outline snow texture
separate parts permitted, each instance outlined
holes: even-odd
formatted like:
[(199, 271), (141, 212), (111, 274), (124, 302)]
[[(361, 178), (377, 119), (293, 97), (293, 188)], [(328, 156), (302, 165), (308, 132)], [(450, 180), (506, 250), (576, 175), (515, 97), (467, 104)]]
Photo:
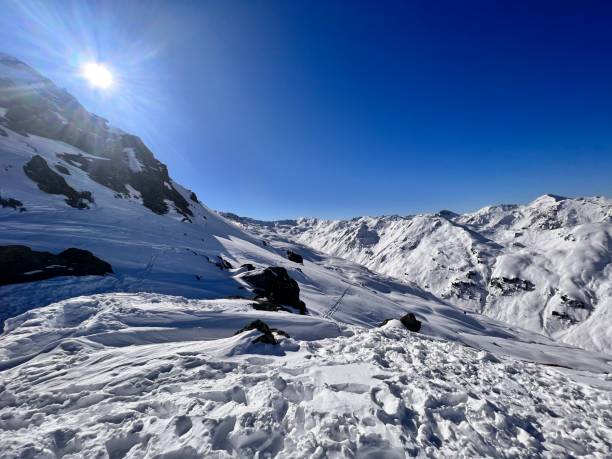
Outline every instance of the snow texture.
[(241, 300), (199, 301), (153, 295), (114, 294), (70, 300), (36, 310), (6, 323), (10, 333), (0, 338), (5, 357), (22, 356), (0, 374), (0, 438), (3, 445), (2, 457), (156, 457), (165, 458), (220, 457), (607, 457), (612, 447), (612, 378), (610, 374), (590, 375), (588, 385), (582, 373), (500, 357), (453, 342), (410, 333), (397, 320), (377, 329), (340, 326), (323, 319), (283, 313), (260, 313), (259, 318), (290, 333), (291, 339), (277, 335), (280, 345), (253, 344), (257, 330), (230, 336), (253, 315)]

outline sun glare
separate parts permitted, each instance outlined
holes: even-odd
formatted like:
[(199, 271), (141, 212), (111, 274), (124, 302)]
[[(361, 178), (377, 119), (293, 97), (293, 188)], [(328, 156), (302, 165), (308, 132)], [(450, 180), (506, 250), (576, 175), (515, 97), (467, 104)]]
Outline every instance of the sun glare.
[(87, 79), (92, 86), (100, 88), (105, 89), (111, 86), (113, 79), (111, 72), (104, 66), (97, 63), (91, 62), (84, 65), (82, 71), (83, 76)]

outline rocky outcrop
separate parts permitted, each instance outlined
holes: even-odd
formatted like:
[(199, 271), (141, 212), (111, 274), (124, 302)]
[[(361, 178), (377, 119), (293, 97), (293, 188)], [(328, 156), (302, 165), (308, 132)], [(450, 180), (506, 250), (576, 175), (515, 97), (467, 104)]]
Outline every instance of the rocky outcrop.
[(291, 261), (296, 263), (303, 264), (303, 259), (302, 255), (299, 254), (290, 250), (288, 250), (287, 253), (287, 258)]
[(0, 206), (3, 208), (11, 208), (15, 210), (19, 210), (21, 212), (26, 211), (26, 209), (21, 201), (18, 200), (13, 198), (2, 198), (0, 195)]
[(87, 191), (77, 191), (68, 185), (64, 178), (50, 168), (44, 158), (39, 155), (35, 155), (23, 168), (26, 175), (37, 184), (38, 188), (45, 193), (57, 195), (64, 195), (66, 198), (66, 203), (72, 207), (80, 209), (90, 208), (88, 204), (94, 202), (91, 192)]
[[(73, 165), (86, 171), (93, 180), (119, 193), (128, 194), (127, 184), (139, 192), (144, 205), (155, 213), (164, 214), (169, 211), (167, 201), (172, 202), (178, 212), (188, 220), (192, 215), (188, 201), (174, 188), (165, 165), (158, 161), (140, 138), (110, 127), (107, 120), (89, 112), (72, 96), (18, 60), (4, 55), (0, 59), (3, 65), (13, 68), (19, 76), (14, 79), (0, 78), (0, 106), (7, 109), (4, 117), (0, 117), (0, 123), (12, 130), (25, 136), (32, 134), (64, 142), (94, 156), (85, 156), (66, 153), (57, 156)], [(75, 201), (69, 196), (69, 204), (84, 209), (82, 200)], [(65, 174), (70, 172), (61, 164), (59, 171)]]
[[(413, 313), (408, 313), (399, 319), (406, 329), (413, 332), (419, 332), (421, 328), (421, 321), (419, 321)], [(386, 319), (378, 326), (383, 326), (393, 319)]]
[(250, 305), (253, 309), (262, 311), (275, 312), (291, 312), (290, 308), (285, 307), (281, 305), (260, 299)]
[(299, 299), (299, 292), (300, 292), (298, 283), (290, 277), (286, 269), (282, 267), (269, 267), (264, 269), (260, 269), (248, 272), (242, 276), (242, 279), (254, 287), (254, 292), (257, 299), (264, 299), (270, 303), (290, 306), (298, 310), (300, 314), (306, 314), (307, 310), (304, 302)]
[(0, 246), (0, 285), (22, 283), (43, 280), (61, 276), (75, 276), (104, 275), (113, 272), (111, 265), (95, 256), (91, 252), (75, 248), (70, 248), (56, 255), (49, 252), (35, 251), (26, 246), (18, 245)]
[(258, 319), (257, 319), (244, 327), (234, 334), (237, 335), (250, 330), (257, 330), (262, 333), (262, 334), (252, 342), (257, 343), (261, 343), (266, 344), (277, 345), (278, 341), (274, 335), (275, 333), (285, 337), (289, 338), (289, 334), (284, 331), (274, 328), (269, 327), (266, 323)]
[(232, 269), (233, 267), (229, 262), (220, 256), (218, 256), (218, 261), (216, 262), (215, 263), (216, 266), (223, 270), (224, 269)]
[(490, 283), (490, 287), (493, 292), (501, 294), (503, 296), (511, 295), (518, 292), (525, 291), (532, 291), (535, 289), (535, 285), (531, 281), (518, 278), (498, 277), (491, 279)]
[(55, 165), (56, 170), (63, 174), (64, 175), (71, 175), (70, 172), (67, 167), (61, 164), (56, 164), (58, 165)]
[(120, 194), (129, 195), (128, 185), (139, 192), (143, 205), (158, 214), (166, 214), (169, 210), (166, 200), (173, 202), (176, 210), (185, 217), (193, 216), (188, 203), (185, 199), (172, 185), (166, 166), (155, 159), (153, 155), (137, 136), (122, 135), (122, 151), (114, 153), (108, 158), (97, 158), (80, 154), (63, 153), (56, 156), (71, 165), (77, 167), (86, 172), (96, 182), (113, 190)]

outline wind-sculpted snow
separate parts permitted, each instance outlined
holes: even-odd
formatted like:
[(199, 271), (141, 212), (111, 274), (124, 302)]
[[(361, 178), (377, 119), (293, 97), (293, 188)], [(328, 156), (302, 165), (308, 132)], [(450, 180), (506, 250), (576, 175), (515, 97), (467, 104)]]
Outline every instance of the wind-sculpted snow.
[[(252, 311), (243, 300), (199, 301), (156, 295), (105, 295), (71, 300), (24, 314), (7, 322), (8, 333), (0, 338), (3, 360), (29, 351), (29, 357), (0, 373), (0, 457), (200, 458), (221, 457), (393, 457), (607, 457), (612, 447), (612, 377), (609, 373), (589, 374), (505, 358), (460, 344), (409, 332), (396, 319), (381, 328), (365, 329), (307, 316)], [(252, 343), (260, 333), (254, 330), (231, 336), (256, 315), (271, 325), (287, 331), (292, 338), (277, 335), (279, 346)]]
[(460, 215), (445, 211), (435, 215), (364, 217), (341, 221), (306, 219), (265, 222), (224, 214), (251, 232), (272, 239), (282, 238), (298, 242), (332, 255), (352, 260), (373, 270), (417, 285), (452, 303), (528, 329), (547, 334), (556, 339), (588, 348), (608, 352), (612, 352), (612, 202), (604, 197), (572, 199), (546, 195), (525, 206), (503, 205), (486, 207), (472, 214)]

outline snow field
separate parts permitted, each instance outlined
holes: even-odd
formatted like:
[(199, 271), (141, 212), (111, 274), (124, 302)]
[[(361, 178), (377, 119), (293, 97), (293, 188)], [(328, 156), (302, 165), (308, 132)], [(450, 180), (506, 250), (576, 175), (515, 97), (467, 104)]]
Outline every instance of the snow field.
[[(259, 335), (255, 330), (231, 336), (253, 313), (240, 304), (189, 301), (164, 296), (102, 295), (92, 298), (88, 309), (83, 298), (41, 309), (9, 321), (10, 332), (0, 338), (5, 358), (30, 343), (30, 358), (0, 373), (0, 457), (196, 458), (201, 457), (451, 457), (608, 457), (612, 447), (612, 379), (609, 374), (589, 375), (592, 384), (581, 383), (580, 376), (557, 368), (504, 358), (456, 343), (407, 332), (397, 320), (375, 329), (338, 325), (315, 317), (303, 317), (282, 313), (264, 313), (260, 318), (292, 335), (288, 340), (277, 334), (280, 346), (251, 343)], [(228, 318), (218, 322), (212, 318), (214, 313)], [(230, 323), (226, 331), (217, 325)], [(124, 314), (119, 321), (114, 311)]]

